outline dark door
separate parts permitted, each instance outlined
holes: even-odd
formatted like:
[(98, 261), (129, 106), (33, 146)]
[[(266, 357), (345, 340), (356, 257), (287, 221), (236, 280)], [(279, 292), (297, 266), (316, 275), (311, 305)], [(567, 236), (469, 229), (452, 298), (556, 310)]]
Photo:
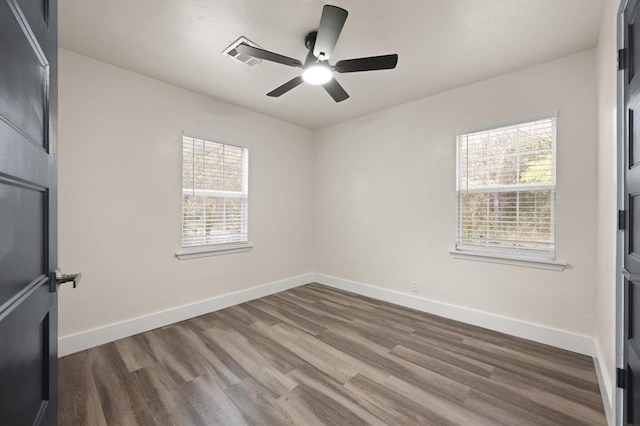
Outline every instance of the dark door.
[(624, 38), (624, 49), (620, 59), (624, 61), (622, 73), (624, 97), (624, 193), (625, 217), (623, 270), (624, 280), (624, 309), (625, 313), (624, 328), (624, 353), (625, 365), (621, 375), (621, 381), (624, 382), (623, 403), (624, 424), (640, 425), (640, 19), (639, 12), (640, 2), (636, 0), (629, 0), (626, 5), (623, 14)]
[(57, 0), (0, 0), (0, 424), (9, 425), (55, 424), (57, 407), (57, 292), (54, 271), (57, 267), (56, 158)]

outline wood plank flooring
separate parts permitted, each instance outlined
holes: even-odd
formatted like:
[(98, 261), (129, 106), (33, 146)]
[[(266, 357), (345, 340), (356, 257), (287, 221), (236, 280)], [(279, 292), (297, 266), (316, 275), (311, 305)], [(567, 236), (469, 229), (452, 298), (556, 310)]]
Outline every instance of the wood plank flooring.
[(592, 358), (315, 284), (311, 284), (60, 358), (59, 368), (59, 425), (68, 425), (394, 425), (606, 425)]

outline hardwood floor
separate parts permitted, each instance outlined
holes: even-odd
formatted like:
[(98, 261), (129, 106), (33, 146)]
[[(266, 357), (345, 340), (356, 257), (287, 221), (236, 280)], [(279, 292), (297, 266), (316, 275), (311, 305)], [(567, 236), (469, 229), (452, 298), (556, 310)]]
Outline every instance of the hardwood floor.
[(59, 425), (292, 425), (362, 425), (498, 425), (606, 425), (592, 358), (322, 286), (311, 284), (60, 358), (59, 371)]

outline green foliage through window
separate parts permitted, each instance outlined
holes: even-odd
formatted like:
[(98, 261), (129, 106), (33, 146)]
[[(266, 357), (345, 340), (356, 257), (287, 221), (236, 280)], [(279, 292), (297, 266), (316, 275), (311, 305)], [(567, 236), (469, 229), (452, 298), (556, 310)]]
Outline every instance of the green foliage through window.
[(248, 212), (248, 149), (184, 136), (183, 141), (183, 209), (182, 242), (183, 247), (240, 242), (247, 242)]
[(460, 135), (457, 139), (458, 170), (457, 177), (458, 205), (458, 248), (488, 248), (518, 250), (532, 254), (555, 257), (555, 199), (556, 191), (555, 168), (555, 146), (556, 118), (549, 118), (490, 130)]

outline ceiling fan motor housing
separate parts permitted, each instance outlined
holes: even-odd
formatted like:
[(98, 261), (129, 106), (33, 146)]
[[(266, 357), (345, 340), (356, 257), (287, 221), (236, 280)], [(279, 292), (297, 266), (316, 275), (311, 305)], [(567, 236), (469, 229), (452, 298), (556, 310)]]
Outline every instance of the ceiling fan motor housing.
[(311, 31), (306, 35), (304, 40), (305, 46), (308, 50), (313, 50), (315, 45), (317, 35), (317, 31)]

